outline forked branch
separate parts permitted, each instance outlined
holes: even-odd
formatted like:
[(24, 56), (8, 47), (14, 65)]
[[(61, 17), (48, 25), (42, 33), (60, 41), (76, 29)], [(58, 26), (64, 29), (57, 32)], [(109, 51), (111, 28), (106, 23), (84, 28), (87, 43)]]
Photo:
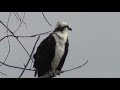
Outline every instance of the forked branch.
[(40, 37), (40, 35), (39, 35), (35, 43), (31, 53), (29, 58), (21, 74), (20, 74), (19, 78), (21, 78), (23, 74), (29, 63), (32, 57), (34, 51), (37, 43)]

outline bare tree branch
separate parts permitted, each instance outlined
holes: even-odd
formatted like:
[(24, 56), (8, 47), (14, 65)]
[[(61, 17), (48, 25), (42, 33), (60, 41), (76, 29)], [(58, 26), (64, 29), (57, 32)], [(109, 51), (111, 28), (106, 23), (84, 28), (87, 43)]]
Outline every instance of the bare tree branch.
[(51, 26), (52, 26), (45, 16), (43, 12), (42, 13), (42, 14), (47, 23)]
[(19, 77), (20, 78), (21, 78), (23, 74), (29, 63), (33, 54), (35, 47), (40, 37), (40, 35), (39, 35), (36, 41), (31, 53), (28, 61), (25, 66), (25, 67)]

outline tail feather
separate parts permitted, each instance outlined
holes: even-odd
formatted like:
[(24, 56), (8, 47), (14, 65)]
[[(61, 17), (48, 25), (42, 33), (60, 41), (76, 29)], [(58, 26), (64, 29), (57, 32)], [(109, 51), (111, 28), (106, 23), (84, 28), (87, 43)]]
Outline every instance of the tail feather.
[(35, 72), (34, 76), (35, 78), (38, 73), (38, 71), (36, 69)]

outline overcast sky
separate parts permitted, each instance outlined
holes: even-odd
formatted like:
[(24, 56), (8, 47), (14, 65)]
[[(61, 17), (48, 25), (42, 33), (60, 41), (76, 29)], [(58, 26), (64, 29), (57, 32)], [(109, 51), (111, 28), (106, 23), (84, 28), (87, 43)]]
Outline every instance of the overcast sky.
[[(24, 22), (27, 23), (27, 29), (25, 24), (22, 24), (22, 25), (18, 32), (16, 32), (16, 35), (32, 35), (40, 33), (49, 31), (54, 29), (56, 22), (60, 21), (64, 21), (68, 22), (72, 29), (72, 32), (69, 32), (69, 41), (70, 43), (69, 52), (64, 65), (63, 70), (70, 69), (83, 64), (84, 63), (88, 60), (88, 63), (84, 66), (78, 69), (65, 73), (64, 73), (59, 76), (56, 77), (61, 78), (111, 78), (115, 78), (120, 77), (120, 70), (119, 72), (120, 64), (120, 12), (45, 12), (46, 17), (53, 26), (49, 26), (42, 16), (41, 12), (26, 12)], [(8, 59), (6, 63), (12, 65), (23, 67), (26, 63), (29, 57), (23, 49), (19, 44), (14, 38), (10, 38), (11, 50), (11, 52)], [(5, 67), (7, 66), (4, 66), (0, 67), (0, 72), (4, 72), (7, 76), (7, 78), (16, 78), (19, 76), (22, 70), (11, 68)], [(20, 40), (23, 44), (29, 53), (30, 53), (35, 42), (37, 37), (33, 37), (35, 38), (21, 38)], [(1, 42), (0, 43), (0, 61), (4, 61), (4, 59), (7, 54), (8, 48), (7, 39), (6, 39)], [(19, 23), (15, 17), (12, 13), (9, 24), (9, 28), (13, 31), (14, 31), (18, 28)], [(9, 12), (0, 12), (0, 20), (2, 20), (6, 25)], [(34, 72), (30, 71), (25, 71), (24, 75), (23, 73), (23, 78), (34, 78)], [(4, 37), (6, 35), (5, 30), (6, 32), (6, 28), (0, 24), (0, 38)], [(41, 36), (41, 37), (37, 45), (38, 46), (41, 41), (46, 37), (49, 35), (47, 34), (48, 35)], [(4, 76), (0, 73), (0, 78), (6, 78), (6, 76)], [(19, 11), (19, 14), (22, 18), (23, 14), (22, 12), (20, 13)]]

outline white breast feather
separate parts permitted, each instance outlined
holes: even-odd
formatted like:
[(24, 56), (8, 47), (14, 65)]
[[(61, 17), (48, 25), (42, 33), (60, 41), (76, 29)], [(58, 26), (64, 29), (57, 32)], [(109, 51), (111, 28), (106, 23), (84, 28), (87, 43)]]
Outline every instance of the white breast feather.
[[(59, 65), (61, 57), (61, 59), (64, 53), (64, 50), (65, 50), (65, 44), (68, 36), (68, 32), (67, 31), (64, 31), (64, 32), (56, 32), (56, 34), (53, 34), (54, 37), (56, 41), (56, 46), (55, 46), (55, 54), (52, 62), (51, 65), (53, 70), (55, 70), (58, 66)], [(61, 39), (59, 37), (61, 37)], [(58, 36), (60, 36), (58, 37)], [(57, 34), (57, 35), (56, 35)]]

